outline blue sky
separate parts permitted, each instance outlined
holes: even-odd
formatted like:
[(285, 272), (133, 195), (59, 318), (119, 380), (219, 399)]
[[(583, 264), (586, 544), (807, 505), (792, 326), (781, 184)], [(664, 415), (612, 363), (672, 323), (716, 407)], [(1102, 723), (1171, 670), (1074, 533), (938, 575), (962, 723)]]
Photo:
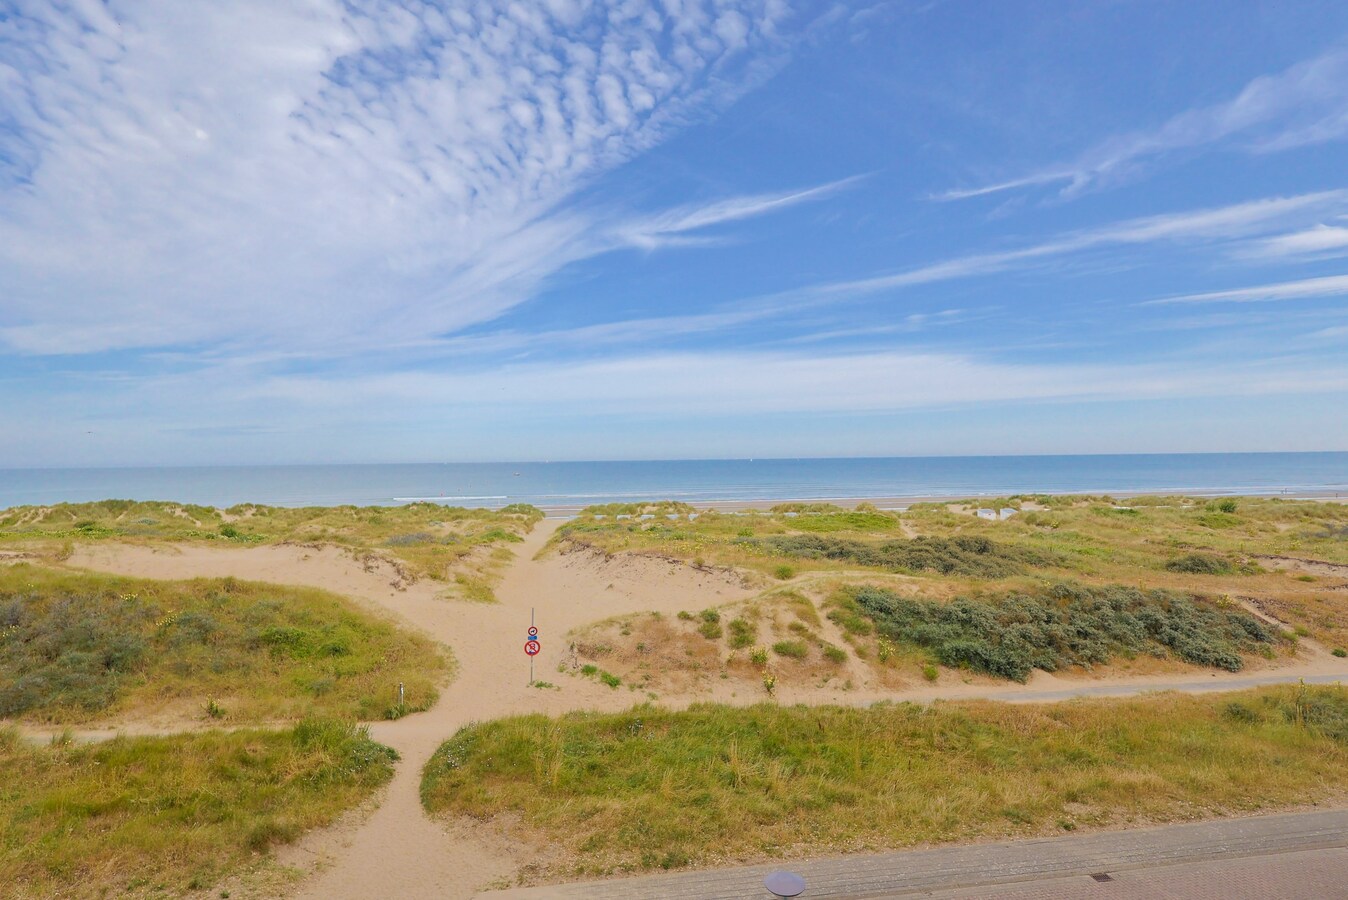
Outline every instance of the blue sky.
[(967, 2), (790, 3), (785, 0), (658, 0), (654, 2), (229, 2), (0, 0), (0, 466), (1348, 449), (1348, 5), (1332, 2)]

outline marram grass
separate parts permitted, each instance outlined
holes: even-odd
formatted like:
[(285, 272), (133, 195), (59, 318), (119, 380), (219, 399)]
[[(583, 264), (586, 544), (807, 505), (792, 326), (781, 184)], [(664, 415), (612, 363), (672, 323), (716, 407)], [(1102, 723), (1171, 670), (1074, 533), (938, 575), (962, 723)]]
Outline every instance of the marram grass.
[(0, 731), (0, 896), (17, 897), (178, 896), (215, 885), (277, 844), (289, 842), (307, 830), (331, 823), (344, 811), (358, 804), (392, 776), (395, 752), (370, 740), (363, 730), (339, 723), (312, 721), (284, 731), (211, 732), (163, 737), (124, 737), (96, 744), (29, 745), (12, 729)]
[(567, 851), (546, 875), (563, 876), (710, 865), (783, 856), (880, 849), (990, 837), (1058, 833), (1080, 827), (1160, 822), (1291, 807), (1344, 793), (1348, 780), (1348, 691), (1338, 688), (1278, 688), (1221, 696), (1156, 695), (1133, 699), (1022, 706), (984, 702), (885, 705), (863, 708), (701, 705), (679, 712), (641, 706), (623, 714), (515, 717), (466, 727), (441, 747), (423, 771), (422, 797), (431, 813), (489, 818), (502, 813)]
[[(77, 724), (164, 712), (187, 718), (209, 718), (230, 725), (321, 716), (370, 720), (430, 707), (451, 663), (431, 640), (361, 610), (340, 597), (317, 590), (220, 579), (160, 581), (55, 571), (30, 565), (0, 567), (0, 716), (51, 723)], [(404, 683), (404, 707), (397, 708), (397, 683)]]

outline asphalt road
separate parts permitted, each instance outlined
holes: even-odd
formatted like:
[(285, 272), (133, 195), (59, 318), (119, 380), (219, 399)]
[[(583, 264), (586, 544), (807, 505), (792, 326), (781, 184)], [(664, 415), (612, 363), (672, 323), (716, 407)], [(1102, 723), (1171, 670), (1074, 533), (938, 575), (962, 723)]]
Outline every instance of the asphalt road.
[(808, 884), (801, 900), (904, 897), (1129, 900), (1136, 898), (1329, 900), (1348, 897), (1348, 810), (1327, 810), (1048, 838), (796, 862), (777, 866), (758, 866), (494, 892), (481, 895), (486, 900), (538, 900), (542, 898), (602, 900), (648, 900), (676, 898), (695, 900), (770, 899), (762, 879), (778, 867), (801, 874)]

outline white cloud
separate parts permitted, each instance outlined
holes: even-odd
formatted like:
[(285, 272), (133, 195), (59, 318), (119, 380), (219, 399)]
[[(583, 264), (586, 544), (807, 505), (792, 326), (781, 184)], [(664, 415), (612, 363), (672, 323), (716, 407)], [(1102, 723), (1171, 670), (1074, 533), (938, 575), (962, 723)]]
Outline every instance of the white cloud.
[[(392, 345), (492, 318), (535, 292), (547, 277), (571, 261), (611, 248), (619, 227), (557, 205), (589, 180), (754, 85), (782, 58), (792, 14), (775, 0), (690, 0), (662, 5), (468, 2), (447, 10), (430, 3), (241, 0), (227, 5), (113, 1), (109, 5), (27, 3), (0, 24), (0, 121), (0, 197), (0, 342), (36, 354), (225, 340), (287, 346)], [(705, 214), (730, 220), (733, 208)]]
[(1140, 305), (1159, 305), (1227, 302), (1232, 303), (1262, 302), (1292, 300), (1332, 296), (1348, 295), (1348, 275), (1336, 275), (1219, 291), (1190, 294), (1147, 301)]
[(1272, 237), (1253, 242), (1243, 250), (1243, 255), (1253, 258), (1319, 257), (1338, 256), (1348, 252), (1348, 227), (1331, 225), (1320, 223), (1312, 228)]
[(238, 398), (314, 411), (362, 409), (452, 409), (469, 419), (572, 414), (674, 417), (777, 413), (867, 413), (1007, 402), (1128, 400), (1225, 395), (1311, 393), (1348, 390), (1348, 365), (1328, 366), (1301, 359), (1178, 363), (1108, 364), (997, 361), (959, 353), (893, 351), (811, 354), (768, 352), (708, 351), (676, 353), (650, 353), (637, 357), (493, 366), (489, 377), (473, 373), (416, 372), (386, 373), (350, 378), (279, 376), (239, 389)]
[(1221, 207), (1131, 219), (1102, 227), (1064, 234), (1048, 241), (1013, 250), (957, 257), (889, 275), (817, 285), (792, 294), (835, 296), (861, 294), (984, 275), (1021, 267), (1038, 261), (1105, 247), (1163, 243), (1209, 242), (1248, 238), (1308, 217), (1320, 217), (1348, 206), (1348, 190), (1336, 190), (1285, 197), (1268, 198)]
[(844, 179), (804, 190), (739, 197), (708, 204), (687, 206), (627, 224), (619, 233), (621, 240), (643, 249), (654, 249), (664, 246), (676, 246), (688, 240), (684, 233), (775, 212), (801, 203), (826, 197), (857, 182), (861, 176)]
[(1072, 163), (1054, 166), (1027, 175), (972, 188), (950, 190), (937, 195), (933, 199), (956, 200), (1030, 187), (1066, 182), (1062, 192), (1068, 196), (1096, 185), (1128, 178), (1149, 161), (1170, 153), (1230, 143), (1248, 152), (1265, 153), (1348, 138), (1348, 51), (1336, 50), (1293, 66), (1280, 73), (1253, 78), (1232, 100), (1179, 113), (1157, 128), (1114, 136), (1093, 147)]

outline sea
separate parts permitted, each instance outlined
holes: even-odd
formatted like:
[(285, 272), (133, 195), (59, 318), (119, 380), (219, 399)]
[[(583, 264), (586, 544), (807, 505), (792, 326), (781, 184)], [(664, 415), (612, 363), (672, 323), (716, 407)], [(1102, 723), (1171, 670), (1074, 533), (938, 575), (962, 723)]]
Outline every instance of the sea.
[(279, 506), (394, 505), (422, 501), (469, 507), (499, 508), (512, 503), (527, 503), (551, 510), (575, 510), (587, 505), (646, 500), (676, 500), (695, 505), (728, 501), (956, 498), (1032, 493), (1135, 494), (1139, 493), (1242, 494), (1348, 497), (1348, 452), (1304, 452), (1300, 453), (1234, 453), (613, 461), (191, 467), (0, 469), (0, 508), (110, 499), (166, 500), (222, 507), (248, 502)]

